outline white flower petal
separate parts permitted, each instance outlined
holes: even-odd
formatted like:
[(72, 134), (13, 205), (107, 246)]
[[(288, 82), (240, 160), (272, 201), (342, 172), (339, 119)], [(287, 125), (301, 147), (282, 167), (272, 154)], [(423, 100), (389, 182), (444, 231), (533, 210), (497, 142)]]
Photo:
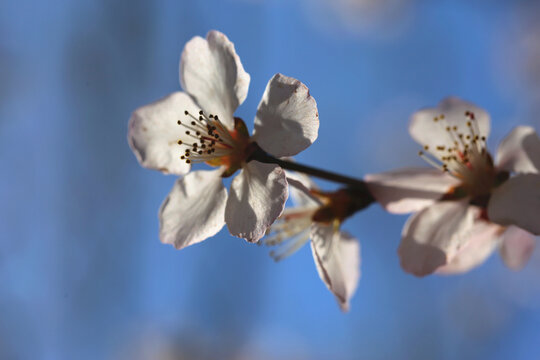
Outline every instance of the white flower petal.
[(349, 311), (349, 302), (356, 290), (360, 276), (360, 246), (358, 240), (346, 233), (334, 230), (333, 226), (326, 226), (318, 224), (313, 224), (311, 230), (311, 247), (315, 263), (320, 277), (327, 287), (335, 296), (342, 311)]
[(189, 171), (190, 165), (179, 159), (182, 151), (177, 142), (182, 135), (182, 128), (176, 123), (185, 117), (184, 110), (195, 111), (197, 107), (188, 95), (182, 92), (175, 92), (151, 104), (141, 107), (134, 111), (130, 119), (128, 129), (128, 143), (142, 166), (163, 172), (181, 175)]
[(509, 226), (503, 234), (502, 237), (502, 242), (500, 252), (502, 259), (507, 267), (513, 270), (519, 270), (524, 267), (532, 255), (536, 241), (533, 235), (526, 231), (515, 226)]
[(387, 211), (398, 214), (403, 213), (416, 212), (432, 204), (439, 199), (453, 187), (459, 184), (458, 180), (444, 172), (435, 169), (421, 168), (406, 168), (377, 174), (369, 174), (365, 176), (366, 183), (371, 193), (374, 197)]
[(461, 201), (447, 201), (439, 202), (411, 216), (407, 221), (402, 232), (402, 239), (398, 251), (402, 268), (407, 272), (419, 276), (424, 276), (433, 272), (438, 268), (446, 264), (456, 255), (467, 239), (467, 236), (473, 225), (475, 214), (472, 207), (468, 205), (467, 200)]
[(234, 111), (246, 99), (250, 80), (249, 74), (245, 72), (240, 60), (235, 51), (234, 44), (223, 34), (217, 31), (210, 31), (205, 39), (196, 36), (187, 43), (181, 56), (180, 67), (180, 82), (185, 91), (191, 95), (206, 113), (217, 115), (231, 130), (234, 126), (233, 117)]
[(222, 182), (220, 171), (195, 171), (188, 174), (176, 182), (168, 196), (163, 203), (159, 211), (160, 227), (160, 237), (162, 242), (174, 245), (178, 249), (200, 242), (216, 234), (225, 225), (224, 217), (227, 192)]
[(540, 139), (537, 133), (532, 127), (524, 126), (518, 126), (502, 141), (498, 149), (496, 158), (499, 169), (506, 170), (511, 172), (528, 173), (536, 173), (540, 172)]
[(492, 195), (488, 205), (488, 216), (491, 221), (506, 226), (514, 225), (523, 229), (536, 235), (540, 235), (540, 175), (534, 174), (520, 174), (509, 179), (495, 190)]
[(250, 242), (256, 242), (264, 236), (266, 230), (279, 216), (283, 211), (288, 195), (288, 186), (283, 169), (273, 164), (266, 164), (250, 161), (233, 180), (231, 184), (230, 194), (226, 205), (225, 220), (231, 234), (238, 237), (243, 238)]
[(477, 220), (474, 224), (467, 239), (464, 241), (464, 245), (452, 259), (450, 259), (449, 263), (437, 269), (437, 274), (458, 274), (467, 272), (480, 265), (498, 248), (500, 241), (500, 234), (504, 231), (503, 227), (494, 224), (487, 221)]
[(318, 189), (317, 185), (312, 181), (310, 177), (304, 174), (296, 172), (290, 171), (285, 171), (288, 183), (290, 187), (290, 195), (296, 207), (318, 207), (323, 203), (309, 191), (312, 189)]
[[(409, 127), (409, 132), (413, 139), (423, 147), (427, 145), (430, 151), (434, 151), (437, 146), (454, 146), (454, 141), (447, 130), (447, 126), (457, 126), (459, 131), (466, 135), (470, 133), (467, 124), (469, 120), (465, 115), (466, 111), (473, 112), (480, 132), (479, 136), (483, 136), (488, 137), (490, 130), (490, 120), (487, 112), (471, 103), (467, 102), (455, 97), (448, 97), (441, 101), (437, 107), (423, 109), (413, 114), (411, 120)], [(444, 121), (435, 122), (434, 118), (444, 114)]]
[(264, 150), (277, 157), (292, 156), (305, 149), (314, 142), (318, 135), (319, 121), (316, 102), (305, 85), (296, 79), (277, 73), (269, 82), (259, 105), (255, 119), (255, 125), (253, 138)]

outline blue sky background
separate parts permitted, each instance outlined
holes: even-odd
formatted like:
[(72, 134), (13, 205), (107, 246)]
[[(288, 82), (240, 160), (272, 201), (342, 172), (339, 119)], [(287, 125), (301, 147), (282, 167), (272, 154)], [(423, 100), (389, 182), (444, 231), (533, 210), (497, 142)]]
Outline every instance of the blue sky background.
[[(362, 277), (349, 314), (342, 314), (318, 276), (308, 247), (276, 265), (264, 247), (251, 246), (223, 230), (215, 237), (179, 252), (159, 242), (157, 210), (176, 179), (140, 167), (126, 142), (127, 123), (132, 110), (178, 89), (178, 62), (183, 46), (192, 37), (217, 28), (232, 40), (251, 79), (249, 97), (236, 113), (252, 128), (252, 119), (267, 82), (276, 71), (302, 80), (317, 100), (321, 123), (318, 141), (298, 157), (299, 161), (353, 176), (422, 163), (407, 132), (408, 117), (418, 108), (434, 105), (446, 95), (456, 95), (477, 103), (492, 113), (493, 129), (489, 143), (493, 151), (502, 137), (518, 123), (540, 127), (537, 114), (540, 89), (540, 28), (536, 23), (540, 10), (532, 1), (212, 0), (188, 1), (1, 1), (0, 5), (0, 236), (0, 359), (521, 359), (540, 358), (540, 253), (536, 251), (526, 269), (516, 273), (505, 268), (496, 254), (483, 266), (463, 276), (415, 278), (401, 271), (396, 251), (405, 217), (389, 216), (375, 205), (346, 222), (344, 227), (362, 242)], [(328, 190), (336, 185), (320, 182)]]

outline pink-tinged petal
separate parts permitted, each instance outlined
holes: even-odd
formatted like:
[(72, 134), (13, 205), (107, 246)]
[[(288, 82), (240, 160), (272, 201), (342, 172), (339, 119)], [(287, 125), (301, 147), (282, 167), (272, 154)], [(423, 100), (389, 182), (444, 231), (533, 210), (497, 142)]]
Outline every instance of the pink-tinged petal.
[(474, 224), (467, 239), (464, 242), (464, 244), (455, 256), (450, 259), (449, 263), (438, 268), (436, 272), (439, 274), (443, 274), (447, 275), (465, 273), (482, 264), (498, 247), (500, 243), (500, 235), (504, 230), (504, 228), (484, 220), (477, 220)]
[(419, 211), (426, 207), (431, 205), (438, 200), (453, 187), (459, 184), (458, 180), (444, 172), (435, 169), (423, 168), (406, 168), (377, 174), (369, 174), (365, 176), (366, 183), (371, 193), (378, 202), (389, 212), (399, 214)]
[(511, 178), (500, 186), (496, 188), (492, 195), (488, 205), (488, 216), (491, 221), (506, 226), (514, 225), (523, 229), (535, 235), (540, 235), (540, 175), (536, 174), (520, 174)]
[(160, 238), (163, 243), (171, 244), (178, 249), (200, 242), (216, 234), (223, 226), (225, 222), (224, 217), (227, 195), (227, 191), (223, 185), (220, 171), (195, 171), (188, 174), (176, 182), (168, 196), (163, 203), (159, 211), (160, 227)]
[(305, 149), (315, 141), (318, 135), (319, 121), (316, 101), (310, 96), (308, 88), (298, 80), (277, 73), (269, 82), (259, 105), (256, 117), (253, 139), (266, 151), (272, 155), (277, 157), (292, 156)]
[(231, 130), (234, 126), (233, 117), (234, 111), (246, 98), (251, 77), (246, 73), (238, 56), (235, 51), (234, 44), (223, 34), (217, 31), (210, 31), (205, 39), (196, 36), (187, 43), (181, 56), (180, 67), (180, 82), (185, 91), (193, 96), (199, 106), (208, 114), (218, 115)]
[(526, 231), (515, 226), (509, 226), (503, 234), (502, 237), (502, 242), (500, 252), (502, 259), (507, 267), (513, 270), (519, 270), (523, 268), (530, 258), (534, 250), (536, 241), (533, 235)]
[(518, 126), (502, 141), (498, 149), (496, 158), (499, 169), (506, 170), (511, 172), (526, 173), (536, 173), (540, 172), (540, 139), (537, 133), (532, 127), (524, 126)]
[(320, 278), (334, 295), (342, 311), (349, 311), (349, 302), (356, 290), (360, 276), (360, 246), (358, 240), (346, 233), (334, 230), (333, 226), (327, 226), (319, 224), (313, 224), (311, 230), (311, 246), (314, 259)]
[(128, 141), (131, 148), (141, 165), (147, 168), (158, 170), (164, 173), (169, 173), (181, 175), (186, 173), (190, 170), (190, 166), (179, 159), (183, 152), (177, 142), (181, 137), (183, 132), (177, 121), (185, 118), (184, 110), (195, 111), (197, 107), (188, 95), (182, 92), (175, 92), (155, 102), (135, 110), (130, 119), (128, 129)]
[[(428, 150), (438, 157), (441, 154), (436, 152), (437, 146), (448, 146), (453, 147), (455, 139), (450, 134), (447, 128), (456, 126), (458, 132), (469, 135), (469, 128), (467, 124), (470, 120), (465, 115), (466, 111), (474, 113), (476, 124), (475, 128), (479, 129), (480, 134), (476, 135), (488, 137), (490, 130), (490, 119), (487, 112), (471, 103), (467, 102), (455, 97), (448, 97), (441, 101), (437, 107), (423, 109), (413, 114), (409, 126), (409, 132), (413, 139), (423, 147), (428, 146)], [(434, 118), (442, 116), (440, 115), (444, 115), (444, 120), (434, 121)]]
[(250, 161), (233, 180), (231, 184), (230, 194), (226, 205), (225, 220), (229, 230), (232, 235), (245, 239), (250, 242), (256, 242), (265, 235), (265, 231), (279, 216), (283, 211), (288, 195), (288, 186), (283, 169), (273, 164), (266, 164)]
[(440, 267), (447, 264), (458, 252), (467, 240), (467, 236), (473, 225), (475, 214), (472, 207), (468, 206), (467, 200), (461, 201), (447, 201), (439, 202), (411, 216), (407, 221), (402, 232), (402, 239), (398, 251), (402, 268), (407, 272), (417, 276), (424, 276), (432, 273)]

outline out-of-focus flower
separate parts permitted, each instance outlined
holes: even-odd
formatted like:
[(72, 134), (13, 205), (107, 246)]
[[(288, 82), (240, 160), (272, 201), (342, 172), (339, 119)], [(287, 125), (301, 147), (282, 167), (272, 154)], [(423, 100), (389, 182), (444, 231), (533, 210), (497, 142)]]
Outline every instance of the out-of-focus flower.
[(360, 276), (360, 246), (358, 241), (349, 234), (339, 230), (340, 224), (357, 210), (359, 206), (358, 201), (348, 190), (344, 189), (333, 192), (325, 192), (319, 191), (314, 183), (306, 176), (298, 174), (288, 173), (288, 181), (291, 186), (291, 196), (295, 203), (294, 207), (286, 208), (279, 218), (268, 230), (269, 236), (263, 239), (264, 244), (278, 247), (270, 253), (273, 258), (278, 261), (292, 254), (302, 247), (311, 237), (311, 248), (318, 274), (327, 287), (335, 296), (342, 311), (348, 311), (350, 299), (356, 290)]
[(438, 107), (421, 110), (413, 115), (409, 130), (412, 138), (425, 148), (419, 154), (437, 169), (403, 169), (385, 173), (368, 175), (366, 181), (374, 197), (388, 211), (394, 213), (416, 212), (407, 220), (402, 233), (402, 240), (398, 251), (404, 270), (418, 276), (423, 276), (436, 271), (440, 273), (458, 273), (467, 271), (480, 264), (496, 249), (500, 246), (502, 259), (509, 268), (518, 269), (524, 266), (534, 249), (534, 239), (531, 234), (540, 235), (540, 138), (531, 127), (517, 127), (500, 143), (495, 163), (485, 145), (490, 128), (489, 115), (483, 110), (470, 103), (454, 98), (447, 98), (440, 103)]
[[(308, 147), (316, 139), (319, 125), (316, 103), (305, 85), (295, 79), (277, 74), (270, 80), (257, 110), (253, 135), (249, 136), (245, 123), (233, 115), (235, 110), (246, 99), (250, 78), (244, 70), (233, 45), (225, 35), (216, 31), (210, 31), (205, 39), (196, 36), (186, 44), (180, 60), (180, 80), (185, 92), (177, 92), (135, 111), (130, 119), (128, 136), (130, 145), (142, 166), (180, 175), (188, 173), (191, 163), (204, 163), (219, 168), (213, 171), (194, 171), (178, 180), (160, 208), (160, 237), (162, 242), (172, 244), (179, 249), (201, 241), (216, 234), (226, 222), (231, 234), (253, 242), (257, 242), (283, 210), (288, 194), (287, 181), (283, 170), (275, 165), (250, 161), (250, 157), (259, 147), (277, 157), (294, 155)], [(233, 180), (228, 195), (221, 178), (233, 175), (237, 170), (241, 171)]]

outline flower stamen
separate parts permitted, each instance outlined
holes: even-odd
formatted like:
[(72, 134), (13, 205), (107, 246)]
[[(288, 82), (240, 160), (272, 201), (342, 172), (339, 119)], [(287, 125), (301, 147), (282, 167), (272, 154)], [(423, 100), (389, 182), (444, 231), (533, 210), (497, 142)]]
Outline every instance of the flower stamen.
[[(448, 170), (446, 165), (445, 164), (441, 165), (436, 162), (436, 160), (434, 160), (428, 156), (426, 154), (424, 151), (419, 151), (418, 154), (422, 159), (432, 166), (442, 171), (446, 171)], [(441, 159), (445, 159), (444, 157)], [(427, 147), (426, 145), (425, 149)]]
[(220, 158), (229, 156), (236, 149), (237, 141), (232, 137), (230, 132), (218, 117), (219, 116), (210, 114), (207, 116), (201, 109), (197, 116), (186, 110), (184, 114), (188, 117), (187, 121), (178, 120), (177, 124), (185, 129), (183, 138), (178, 140), (178, 144), (184, 148), (184, 154), (179, 158), (187, 163), (195, 163), (208, 162)]
[(271, 250), (270, 255), (275, 261), (279, 261), (289, 256), (294, 253), (304, 245), (309, 239), (312, 217), (317, 208), (315, 207), (287, 208), (274, 224), (267, 230), (267, 236), (263, 241), (266, 246), (279, 246), (276, 250)]
[(440, 124), (443, 130), (448, 136), (448, 142), (442, 144), (438, 144), (431, 149), (428, 145), (424, 146), (424, 150), (419, 152), (419, 156), (423, 158), (428, 164), (440, 170), (448, 173), (452, 176), (461, 180), (463, 184), (471, 194), (477, 195), (486, 192), (493, 184), (494, 170), (490, 155), (486, 149), (486, 137), (481, 133), (479, 125), (474, 113), (471, 111), (464, 112), (465, 119), (462, 123), (467, 129), (460, 130), (459, 125), (451, 125), (446, 119), (444, 114), (434, 117), (433, 121)]

